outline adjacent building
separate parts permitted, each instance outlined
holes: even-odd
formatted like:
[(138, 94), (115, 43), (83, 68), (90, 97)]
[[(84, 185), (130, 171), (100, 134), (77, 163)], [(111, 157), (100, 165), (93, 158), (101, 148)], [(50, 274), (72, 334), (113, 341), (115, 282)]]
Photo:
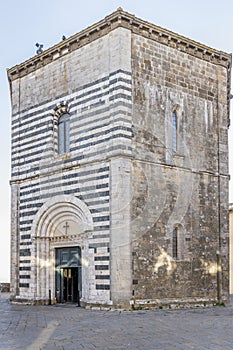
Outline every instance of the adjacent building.
[(233, 205), (231, 202), (229, 205), (229, 260), (230, 276), (229, 291), (232, 296), (233, 294)]
[(204, 45), (142, 20), (120, 9), (104, 19), (20, 64), (8, 70), (12, 107), (12, 168), (11, 183), (12, 203), (11, 250), (11, 288), (12, 300), (35, 303), (76, 302), (82, 305), (108, 305), (118, 307), (150, 305), (227, 302), (229, 295), (228, 159), (228, 137), (231, 55)]

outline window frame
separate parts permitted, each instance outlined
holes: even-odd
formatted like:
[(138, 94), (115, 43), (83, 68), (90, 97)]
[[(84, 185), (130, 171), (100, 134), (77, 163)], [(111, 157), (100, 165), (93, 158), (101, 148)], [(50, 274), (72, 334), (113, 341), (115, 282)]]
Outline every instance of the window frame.
[(172, 115), (172, 151), (175, 153), (177, 153), (178, 147), (178, 122), (177, 111), (175, 110), (173, 110)]
[[(53, 137), (54, 151), (56, 155), (62, 155), (66, 154), (70, 152), (70, 124), (71, 120), (70, 108), (67, 102), (66, 101), (62, 101), (57, 104), (53, 111)], [(62, 128), (63, 126), (63, 130), (62, 132)], [(62, 148), (61, 146), (62, 143)]]
[(178, 226), (175, 226), (172, 231), (172, 255), (173, 259), (178, 260), (179, 251), (178, 246), (179, 242), (178, 231)]
[(58, 154), (62, 154), (69, 153), (70, 151), (70, 114), (68, 113), (63, 113), (58, 120), (58, 131), (57, 129), (58, 135)]

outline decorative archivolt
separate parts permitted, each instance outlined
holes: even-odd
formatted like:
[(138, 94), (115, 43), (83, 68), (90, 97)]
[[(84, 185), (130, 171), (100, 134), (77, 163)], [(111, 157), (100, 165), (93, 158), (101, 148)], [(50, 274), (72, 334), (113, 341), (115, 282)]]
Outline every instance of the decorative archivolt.
[(78, 231), (79, 234), (91, 231), (93, 230), (93, 225), (92, 216), (87, 206), (82, 201), (77, 198), (73, 196), (67, 195), (59, 195), (47, 201), (40, 209), (37, 213), (34, 219), (32, 227), (32, 238), (51, 238), (55, 236), (61, 236), (70, 234), (62, 228), (69, 223), (69, 227), (74, 227), (76, 232)]
[(69, 104), (65, 101), (61, 101), (63, 102), (59, 102), (56, 106), (53, 113), (55, 118), (57, 118), (57, 121), (62, 115), (66, 114), (69, 114), (70, 112), (70, 108)]

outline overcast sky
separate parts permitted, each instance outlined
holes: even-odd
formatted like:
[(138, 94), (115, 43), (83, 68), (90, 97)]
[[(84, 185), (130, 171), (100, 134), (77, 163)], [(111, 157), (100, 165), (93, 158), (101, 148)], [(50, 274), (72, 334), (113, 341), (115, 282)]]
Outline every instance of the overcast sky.
[[(142, 19), (148, 21), (216, 49), (230, 53), (233, 52), (233, 0), (197, 0), (193, 1), (185, 0), (106, 0), (42, 0), (38, 1), (28, 0), (1, 0), (0, 7), (1, 20), (0, 25), (1, 40), (0, 45), (0, 92), (1, 118), (0, 137), (1, 143), (0, 152), (0, 221), (1, 225), (0, 238), (0, 282), (9, 281), (10, 275), (10, 189), (9, 185), (10, 175), (10, 127), (11, 111), (9, 89), (7, 78), (6, 69), (27, 60), (35, 54), (35, 42), (43, 43), (45, 49), (61, 41), (61, 35), (70, 36), (100, 20), (120, 7)], [(233, 123), (229, 131), (230, 145), (230, 158), (233, 154)], [(230, 184), (230, 201), (233, 201), (233, 191)], [(233, 166), (230, 162), (230, 171), (233, 179)], [(233, 109), (231, 105), (231, 115), (233, 115)]]

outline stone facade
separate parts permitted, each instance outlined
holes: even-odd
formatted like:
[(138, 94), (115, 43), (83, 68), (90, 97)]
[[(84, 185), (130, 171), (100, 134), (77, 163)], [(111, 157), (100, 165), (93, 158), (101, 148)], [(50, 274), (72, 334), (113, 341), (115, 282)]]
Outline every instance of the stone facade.
[[(73, 282), (78, 283), (81, 303), (119, 306), (158, 305), (165, 303), (186, 303), (227, 301), (229, 280), (228, 253), (228, 150), (229, 100), (231, 56), (143, 21), (119, 8), (105, 19), (21, 64), (8, 70), (12, 105), (12, 168), (11, 293), (14, 300), (46, 303), (58, 301), (68, 279), (67, 272)], [(70, 115), (69, 151), (59, 152), (59, 120), (64, 115)], [(77, 266), (78, 280), (72, 277), (76, 265), (59, 265), (57, 258), (60, 251), (69, 252), (80, 248), (81, 259)]]

